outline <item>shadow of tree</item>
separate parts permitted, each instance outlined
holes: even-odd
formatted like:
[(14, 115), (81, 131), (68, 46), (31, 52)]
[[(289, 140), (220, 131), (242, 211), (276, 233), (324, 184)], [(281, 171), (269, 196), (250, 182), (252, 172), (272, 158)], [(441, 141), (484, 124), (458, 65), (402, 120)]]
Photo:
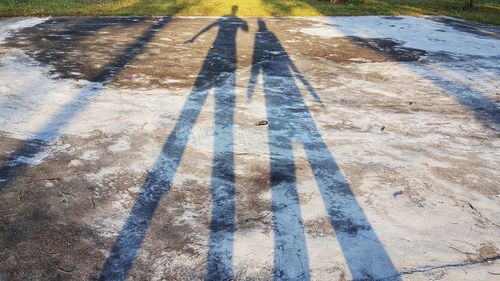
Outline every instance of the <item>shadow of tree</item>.
[(115, 56), (116, 49), (127, 49), (130, 40), (113, 41), (113, 49), (104, 43), (109, 37), (120, 34), (126, 38), (134, 38), (142, 31), (146, 32), (156, 20), (143, 17), (113, 17), (79, 18), (62, 17), (50, 19), (33, 27), (23, 29), (10, 36), (5, 44), (8, 47), (20, 48), (37, 61), (43, 64), (52, 66), (51, 73), (61, 78), (82, 79), (93, 82), (103, 82), (110, 73), (105, 69), (111, 69), (112, 64), (117, 64), (122, 58)]
[[(481, 122), (487, 126), (495, 130), (500, 130), (500, 109), (497, 102), (486, 93), (480, 91), (447, 76), (443, 70), (452, 71), (444, 63), (440, 63), (440, 60), (453, 59), (449, 58), (447, 54), (429, 54), (425, 51), (412, 48), (403, 47), (401, 42), (397, 42), (391, 39), (375, 38), (366, 38), (351, 36), (347, 36), (352, 42), (362, 47), (371, 49), (380, 53), (394, 61), (407, 62), (416, 62), (416, 68), (414, 69), (408, 66), (409, 69), (431, 81), (436, 86), (452, 97), (468, 110)], [(431, 63), (425, 62), (420, 62), (420, 58), (426, 56), (435, 56), (435, 62)], [(495, 38), (480, 28), (477, 28), (480, 35), (488, 37)], [(500, 33), (495, 33), (496, 35), (500, 35)], [(437, 68), (432, 66), (437, 65)], [(469, 30), (466, 32), (473, 32)]]
[[(0, 177), (6, 180), (0, 182), (0, 191), (7, 187), (29, 168), (29, 164), (17, 161), (21, 158), (33, 158), (38, 153), (42, 151), (53, 141), (58, 137), (63, 129), (68, 126), (75, 117), (86, 108), (105, 86), (137, 56), (143, 52), (147, 45), (155, 36), (160, 30), (170, 22), (171, 18), (159, 18), (141, 35), (136, 38), (133, 43), (124, 48), (120, 54), (110, 61), (108, 65), (91, 76), (89, 80), (96, 83), (92, 83), (75, 95), (73, 99), (57, 111), (52, 116), (32, 137), (10, 154), (0, 167)], [(67, 43), (67, 45), (62, 44), (61, 48), (71, 46), (89, 35), (84, 30), (74, 41)], [(90, 30), (97, 30), (103, 27), (98, 24), (94, 28), (88, 27), (87, 32)], [(66, 32), (64, 28), (55, 36), (58, 38)], [(67, 26), (68, 20), (63, 20), (63, 26)], [(33, 29), (27, 29), (22, 32), (28, 32)], [(55, 58), (49, 58), (50, 61)]]

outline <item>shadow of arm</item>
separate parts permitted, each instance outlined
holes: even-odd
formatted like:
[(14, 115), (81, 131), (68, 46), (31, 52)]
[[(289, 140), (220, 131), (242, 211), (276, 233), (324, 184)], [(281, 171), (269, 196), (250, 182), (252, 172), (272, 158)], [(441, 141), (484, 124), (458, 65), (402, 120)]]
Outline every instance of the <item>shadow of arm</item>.
[(242, 20), (242, 24), (241, 28), (244, 32), (248, 32), (249, 28), (248, 29), (248, 25), (246, 21)]
[(307, 80), (298, 69), (292, 61), (290, 61), (290, 67), (292, 71), (296, 76), (304, 85), (314, 98), (321, 106), (322, 107), (324, 107), (324, 105), (321, 99), (317, 93)]
[(251, 74), (247, 90), (247, 102), (250, 102), (252, 98), (255, 91), (255, 88), (260, 71), (261, 67), (260, 62), (260, 56), (257, 49), (255, 49), (254, 52), (252, 61)]
[(201, 35), (209, 30), (213, 27), (218, 24), (218, 21), (215, 22), (209, 25), (204, 28), (189, 40), (185, 41), (184, 44), (188, 44), (192, 43)]

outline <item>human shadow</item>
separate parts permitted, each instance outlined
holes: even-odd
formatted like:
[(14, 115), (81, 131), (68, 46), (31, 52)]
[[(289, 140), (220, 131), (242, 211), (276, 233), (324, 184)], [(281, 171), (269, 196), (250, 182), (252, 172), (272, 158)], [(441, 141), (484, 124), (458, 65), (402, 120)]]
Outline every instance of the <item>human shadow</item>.
[(208, 52), (189, 96), (182, 109), (178, 121), (165, 142), (160, 155), (148, 175), (130, 212), (118, 236), (101, 273), (100, 280), (125, 280), (129, 270), (135, 260), (155, 211), (162, 197), (171, 189), (173, 180), (175, 176), (194, 125), (209, 94), (210, 90), (214, 89), (215, 105), (214, 151), (212, 167), (211, 192), (213, 201), (210, 227), (211, 231), (209, 240), (207, 280), (227, 280), (232, 278), (233, 239), (235, 230), (235, 202), (234, 195), (235, 183), (233, 149), (233, 120), (235, 100), (236, 67), (237, 63), (236, 50), (236, 37), (238, 29), (249, 30), (246, 22), (236, 16), (237, 7), (233, 6), (231, 15), (220, 18), (203, 29), (186, 43), (192, 43), (202, 34), (214, 27), (218, 27), (218, 32), (212, 47)]
[(399, 274), (363, 211), (363, 210), (338, 167), (334, 158), (322, 137), (305, 103), (300, 90), (295, 81), (296, 73), (300, 73), (275, 35), (267, 29), (265, 22), (260, 19), (255, 41), (250, 83), (248, 87), (248, 97), (252, 97), (259, 74), (262, 73), (266, 108), (269, 122), (268, 135), (270, 154), (270, 168), (274, 235), (275, 239), (274, 268), (274, 280), (310, 280), (309, 262), (302, 218), (298, 196), (293, 148), (294, 143), (300, 143), (304, 148), (331, 223), (352, 276), (353, 280), (368, 280), (386, 278), (393, 280), (400, 280)]
[(121, 54), (117, 56), (104, 68), (89, 80), (93, 82), (76, 94), (74, 98), (57, 111), (53, 115), (29, 140), (27, 140), (6, 158), (0, 167), (0, 178), (4, 180), (0, 182), (0, 191), (10, 185), (16, 178), (25, 173), (30, 166), (29, 161), (42, 151), (60, 135), (61, 131), (65, 129), (78, 114), (82, 112), (116, 75), (121, 71), (136, 57), (143, 52), (147, 45), (163, 27), (169, 23), (171, 19), (166, 17), (159, 19), (136, 40), (131, 44), (125, 48)]

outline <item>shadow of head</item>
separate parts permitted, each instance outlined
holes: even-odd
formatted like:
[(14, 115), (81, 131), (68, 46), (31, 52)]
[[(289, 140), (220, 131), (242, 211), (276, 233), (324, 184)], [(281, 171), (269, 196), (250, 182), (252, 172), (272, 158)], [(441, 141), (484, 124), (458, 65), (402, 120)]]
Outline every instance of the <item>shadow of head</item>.
[(238, 11), (238, 7), (237, 5), (233, 5), (231, 8), (231, 16), (236, 16), (236, 15)]
[(267, 27), (265, 21), (263, 19), (259, 18), (258, 21), (258, 25), (259, 29), (258, 30), (259, 32), (263, 32), (267, 31)]

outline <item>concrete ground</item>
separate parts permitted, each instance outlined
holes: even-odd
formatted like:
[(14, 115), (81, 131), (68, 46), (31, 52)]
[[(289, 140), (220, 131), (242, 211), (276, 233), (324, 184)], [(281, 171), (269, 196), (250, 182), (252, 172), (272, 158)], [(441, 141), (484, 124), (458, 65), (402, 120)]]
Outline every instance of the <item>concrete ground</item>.
[(0, 280), (310, 280), (498, 280), (500, 273), (500, 28), (440, 17), (220, 18), (105, 18), (17, 18), (0, 20)]

